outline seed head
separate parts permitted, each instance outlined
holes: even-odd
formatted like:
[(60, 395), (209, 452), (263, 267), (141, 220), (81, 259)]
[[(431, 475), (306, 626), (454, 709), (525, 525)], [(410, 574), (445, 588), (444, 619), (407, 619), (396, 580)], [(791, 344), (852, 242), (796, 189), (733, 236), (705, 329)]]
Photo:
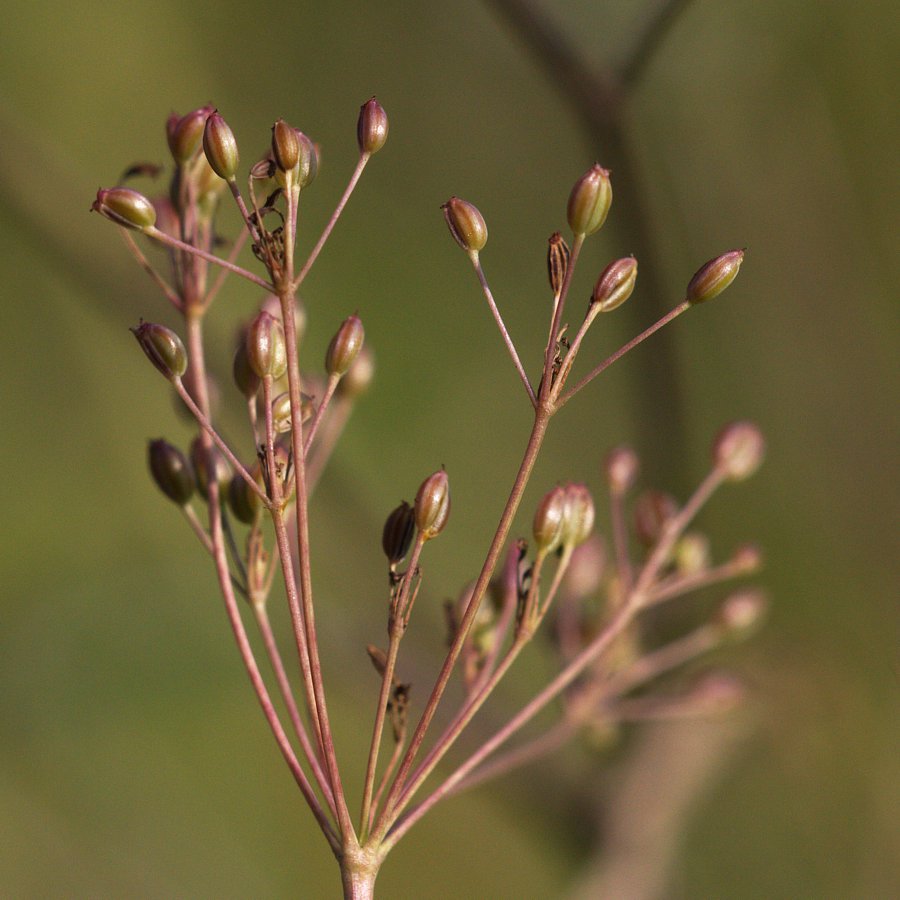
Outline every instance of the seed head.
[(357, 127), (357, 134), (360, 153), (365, 154), (373, 154), (382, 148), (386, 141), (388, 135), (389, 125), (387, 115), (384, 109), (374, 96), (361, 106)]
[(565, 488), (558, 486), (544, 495), (537, 508), (533, 521), (533, 534), (537, 550), (539, 555), (545, 555), (558, 548), (563, 536), (567, 508)]
[(439, 470), (427, 478), (421, 485), (417, 493), (414, 504), (415, 524), (422, 539), (427, 541), (437, 536), (444, 528), (449, 517), (450, 505), (449, 478), (444, 470)]
[(214, 111), (211, 106), (207, 105), (192, 111), (181, 117), (174, 115), (170, 118), (167, 124), (167, 138), (170, 151), (175, 162), (180, 166), (186, 164), (198, 153), (201, 146), (206, 120)]
[(612, 191), (609, 171), (596, 163), (573, 186), (568, 202), (567, 215), (569, 225), (575, 235), (587, 236), (597, 231), (605, 223), (612, 200)]
[(616, 260), (609, 264), (600, 275), (592, 293), (591, 302), (592, 308), (602, 312), (610, 312), (624, 303), (632, 294), (635, 284), (637, 272), (637, 260), (631, 256)]
[(401, 562), (407, 555), (414, 533), (416, 524), (414, 509), (404, 500), (388, 516), (383, 527), (382, 540), (382, 547), (391, 567)]
[(248, 327), (245, 341), (247, 360), (252, 371), (260, 380), (270, 375), (274, 379), (280, 378), (285, 372), (287, 367), (285, 338), (282, 323), (266, 311), (260, 311)]
[(210, 166), (217, 175), (227, 181), (233, 180), (239, 164), (239, 156), (238, 147), (233, 132), (219, 112), (214, 110), (206, 119), (202, 142), (205, 154)]
[(144, 230), (155, 225), (156, 211), (151, 201), (142, 194), (129, 188), (115, 187), (114, 188), (98, 190), (95, 200), (91, 207), (91, 211), (96, 211), (106, 218), (124, 227), (136, 230)]
[(693, 304), (705, 302), (717, 296), (729, 286), (737, 276), (744, 257), (744, 250), (732, 250), (713, 259), (704, 264), (694, 275), (690, 281), (686, 293), (686, 299)]
[(714, 462), (730, 481), (744, 480), (754, 474), (762, 462), (765, 452), (765, 442), (761, 432), (755, 424), (747, 421), (738, 421), (725, 426), (714, 439), (713, 450)]
[(183, 376), (187, 368), (187, 357), (183, 343), (176, 333), (165, 326), (153, 323), (141, 322), (138, 327), (130, 329), (147, 357), (162, 374), (172, 382)]
[(624, 445), (615, 448), (608, 453), (604, 461), (604, 468), (610, 489), (614, 493), (623, 494), (632, 488), (638, 477), (640, 466), (639, 458), (633, 449)]
[(575, 547), (583, 543), (589, 536), (593, 528), (595, 513), (593, 499), (586, 485), (579, 483), (570, 483), (565, 486), (565, 507), (563, 529), (561, 536), (561, 542), (564, 547)]
[(343, 322), (328, 346), (325, 359), (325, 369), (329, 376), (342, 376), (347, 373), (362, 348), (364, 340), (364, 330), (362, 322), (356, 315), (352, 315)]
[(283, 172), (290, 171), (296, 167), (300, 159), (300, 144), (297, 130), (288, 124), (282, 119), (278, 119), (272, 127), (272, 136), (271, 145), (273, 158), (278, 168)]
[(460, 247), (468, 252), (478, 252), (485, 246), (488, 235), (487, 229), (484, 219), (478, 209), (472, 204), (455, 196), (450, 198), (441, 208), (451, 234)]
[(195, 489), (195, 479), (189, 462), (182, 452), (161, 438), (148, 443), (148, 462), (151, 474), (158, 488), (171, 500), (180, 506), (184, 506), (190, 501)]

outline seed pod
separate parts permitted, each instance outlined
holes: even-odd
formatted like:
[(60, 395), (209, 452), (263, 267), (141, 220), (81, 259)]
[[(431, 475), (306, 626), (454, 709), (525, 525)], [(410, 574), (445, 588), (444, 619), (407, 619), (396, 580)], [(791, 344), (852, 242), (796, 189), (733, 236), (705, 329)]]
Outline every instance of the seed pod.
[(594, 164), (573, 186), (568, 202), (567, 215), (568, 222), (575, 235), (587, 236), (597, 231), (605, 222), (612, 200), (612, 189), (608, 171), (598, 164)]
[[(272, 409), (274, 430), (278, 433), (288, 433), (292, 427), (292, 416), (289, 393), (285, 392), (276, 397), (272, 402)], [(313, 398), (308, 395), (301, 393), (301, 410), (302, 422), (306, 423), (312, 416), (315, 410)]]
[(603, 270), (596, 283), (591, 299), (591, 307), (601, 312), (609, 312), (617, 308), (625, 302), (632, 294), (635, 284), (637, 272), (637, 260), (631, 256), (613, 261)]
[(238, 147), (233, 132), (219, 112), (215, 111), (206, 119), (203, 137), (203, 146), (205, 155), (210, 166), (217, 175), (227, 181), (233, 180), (239, 164), (239, 156)]
[(262, 501), (258, 494), (252, 490), (243, 477), (235, 473), (228, 484), (227, 495), (228, 505), (235, 517), (241, 522), (248, 525), (253, 523), (262, 507)]
[(198, 492), (204, 500), (209, 501), (209, 485), (214, 481), (219, 485), (220, 499), (226, 490), (232, 474), (230, 465), (217, 447), (212, 446), (209, 451), (209, 457), (211, 457), (211, 468), (208, 464), (208, 456), (199, 436), (193, 440), (190, 449), (190, 459), (195, 473)]
[(632, 448), (625, 446), (615, 448), (608, 453), (604, 461), (604, 468), (610, 489), (614, 493), (623, 494), (632, 488), (638, 477), (640, 465), (639, 458)]
[(451, 234), (460, 247), (468, 252), (478, 252), (485, 246), (488, 235), (485, 221), (478, 209), (473, 204), (453, 196), (441, 208)]
[(664, 527), (677, 513), (678, 507), (674, 498), (667, 494), (656, 490), (647, 490), (640, 495), (635, 502), (634, 511), (635, 533), (639, 540), (646, 546), (652, 546), (659, 538)]
[(416, 526), (422, 539), (427, 541), (437, 536), (445, 527), (450, 511), (450, 497), (448, 476), (444, 470), (440, 470), (430, 476), (423, 482), (418, 491), (414, 502), (415, 522)]
[(235, 352), (232, 371), (235, 384), (240, 392), (249, 400), (257, 394), (260, 384), (260, 378), (251, 368), (247, 352), (246, 336), (242, 335), (239, 341)]
[(190, 161), (200, 149), (205, 127), (206, 120), (214, 111), (211, 106), (207, 105), (194, 110), (179, 118), (175, 115), (173, 123), (171, 116), (167, 130), (168, 145), (174, 161), (180, 166)]
[(744, 250), (732, 250), (713, 259), (704, 264), (694, 275), (690, 281), (686, 293), (686, 298), (690, 303), (695, 304), (711, 300), (725, 290), (736, 278), (744, 257)]
[(559, 232), (555, 232), (548, 241), (548, 248), (547, 261), (549, 281), (554, 296), (558, 296), (562, 289), (568, 268), (570, 253), (569, 247)]
[(743, 638), (753, 631), (762, 621), (767, 610), (768, 602), (763, 592), (755, 589), (744, 589), (736, 592), (727, 597), (718, 610), (716, 620), (722, 631), (730, 637)]
[(141, 322), (137, 328), (130, 329), (148, 358), (165, 377), (172, 381), (183, 376), (187, 368), (187, 357), (183, 343), (176, 333), (165, 326), (153, 323)]
[(302, 189), (309, 185), (316, 177), (319, 163), (318, 151), (313, 141), (302, 132), (298, 130), (297, 135), (299, 147), (299, 158), (296, 171), (296, 180), (298, 185)]
[(364, 339), (364, 329), (361, 320), (355, 315), (350, 315), (341, 325), (328, 346), (325, 359), (325, 369), (329, 376), (342, 376), (347, 372), (354, 361), (363, 345)]
[(285, 338), (282, 325), (276, 318), (262, 310), (249, 325), (245, 339), (247, 359), (251, 369), (261, 380), (270, 375), (273, 379), (280, 378), (285, 372), (287, 367)]
[(675, 564), (679, 573), (683, 575), (690, 575), (702, 572), (709, 568), (711, 557), (709, 540), (707, 536), (698, 532), (690, 532), (682, 536), (678, 541), (674, 550)]
[(124, 227), (136, 230), (144, 230), (154, 226), (156, 219), (156, 211), (151, 201), (142, 194), (129, 188), (116, 187), (98, 190), (95, 200), (91, 207), (91, 211), (99, 212), (102, 216)]
[(553, 551), (560, 543), (563, 535), (566, 514), (567, 510), (566, 493), (563, 487), (558, 486), (544, 495), (537, 508), (533, 521), (533, 534), (539, 557), (545, 555)]
[(367, 154), (373, 154), (382, 148), (386, 141), (388, 135), (389, 125), (387, 115), (384, 109), (374, 96), (361, 106), (357, 127), (357, 134), (360, 153)]
[(595, 513), (593, 500), (586, 485), (579, 483), (569, 483), (565, 487), (563, 527), (561, 537), (561, 542), (565, 548), (573, 548), (583, 543), (589, 536), (593, 528)]
[(297, 130), (279, 118), (272, 127), (272, 137), (271, 142), (272, 154), (276, 164), (282, 172), (292, 171), (297, 165), (300, 158), (300, 146)]
[(413, 508), (404, 500), (388, 516), (383, 527), (382, 540), (382, 548), (392, 568), (405, 558), (411, 544), (415, 529), (415, 514)]
[(161, 438), (148, 443), (148, 462), (151, 474), (158, 488), (171, 500), (180, 506), (184, 506), (190, 501), (195, 489), (195, 479), (189, 462), (182, 452)]
[(714, 439), (713, 454), (715, 465), (720, 468), (727, 478), (732, 481), (744, 480), (754, 474), (762, 462), (765, 452), (765, 442), (761, 432), (755, 424), (745, 421), (738, 421), (725, 426)]

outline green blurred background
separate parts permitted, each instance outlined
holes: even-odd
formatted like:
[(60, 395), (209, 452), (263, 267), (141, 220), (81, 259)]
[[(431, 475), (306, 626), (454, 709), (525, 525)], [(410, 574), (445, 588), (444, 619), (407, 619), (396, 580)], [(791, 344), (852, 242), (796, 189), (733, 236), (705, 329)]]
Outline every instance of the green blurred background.
[[(327, 217), (354, 163), (357, 106), (375, 92), (390, 114), (391, 132), (307, 283), (310, 357), (317, 358), (340, 319), (358, 309), (379, 362), (377, 386), (361, 405), (315, 502), (314, 546), (325, 662), (341, 760), (358, 773), (376, 686), (362, 647), (384, 635), (379, 529), (385, 513), (441, 463), (451, 472), (455, 511), (446, 535), (428, 553), (425, 588), (405, 652), (420, 701), (435, 670), (442, 639), (439, 604), (475, 573), (528, 431), (527, 408), (464, 257), (449, 240), (437, 206), (454, 193), (478, 204), (492, 231), (483, 262), (510, 329), (534, 369), (547, 318), (545, 238), (562, 225), (571, 182), (605, 152), (503, 15), (483, 3), (64, 3), (35, 0), (6, 9), (0, 39), (0, 264), (3, 274), (3, 521), (0, 650), (0, 895), (11, 897), (328, 897), (337, 895), (337, 870), (277, 755), (238, 662), (208, 563), (144, 471), (147, 438), (188, 439), (159, 378), (140, 356), (126, 328), (142, 317), (175, 323), (108, 223), (87, 213), (93, 194), (135, 160), (165, 161), (164, 118), (212, 100), (233, 126), (248, 161), (265, 147), (273, 119), (282, 115), (322, 144), (324, 165), (303, 209), (307, 246)], [(711, 436), (728, 419), (754, 418), (769, 438), (769, 459), (757, 478), (720, 493), (702, 517), (720, 557), (751, 538), (765, 547), (771, 620), (753, 642), (716, 654), (716, 663), (741, 673), (752, 689), (747, 709), (730, 720), (654, 728), (627, 737), (636, 764), (620, 751), (606, 763), (581, 749), (438, 808), (391, 855), (378, 881), (383, 898), (560, 897), (596, 894), (595, 866), (627, 873), (617, 895), (704, 898), (889, 897), (898, 891), (897, 641), (897, 202), (897, 8), (885, 0), (687, 3), (627, 105), (631, 178), (619, 183), (609, 223), (584, 254), (573, 297), (585, 297), (604, 262), (633, 250), (627, 212), (642, 201), (652, 255), (640, 264), (669, 288), (663, 298), (642, 291), (594, 330), (584, 352), (600, 359), (673, 303), (698, 264), (733, 245), (750, 247), (740, 279), (724, 298), (677, 321), (662, 344), (647, 343), (558, 417), (524, 507), (560, 478), (584, 479), (603, 495), (598, 461), (612, 444), (632, 440), (647, 456), (647, 478), (682, 495), (704, 473)], [(651, 3), (541, 3), (591, 69), (618, 64)], [(259, 298), (232, 283), (211, 317), (212, 365), (226, 374), (234, 325)], [(598, 858), (596, 825), (615, 831), (614, 803), (630, 811), (633, 858)], [(545, 664), (536, 654), (486, 716), (488, 725), (534, 687)], [(664, 346), (675, 365), (653, 378)], [(645, 799), (640, 771), (657, 780)]]

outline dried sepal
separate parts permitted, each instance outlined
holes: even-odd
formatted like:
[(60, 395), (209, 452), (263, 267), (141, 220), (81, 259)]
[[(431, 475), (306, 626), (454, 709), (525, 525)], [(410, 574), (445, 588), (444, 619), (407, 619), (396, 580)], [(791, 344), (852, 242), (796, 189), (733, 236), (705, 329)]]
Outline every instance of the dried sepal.
[(547, 264), (549, 281), (554, 296), (559, 296), (566, 277), (570, 256), (570, 250), (567, 244), (559, 232), (555, 232), (548, 240)]

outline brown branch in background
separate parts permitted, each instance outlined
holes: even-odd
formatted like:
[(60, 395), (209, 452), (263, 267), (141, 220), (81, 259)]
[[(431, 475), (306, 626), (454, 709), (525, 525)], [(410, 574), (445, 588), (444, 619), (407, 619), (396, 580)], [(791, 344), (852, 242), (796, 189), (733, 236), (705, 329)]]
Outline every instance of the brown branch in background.
[[(649, 187), (638, 165), (629, 112), (630, 91), (636, 87), (654, 53), (689, 0), (666, 0), (655, 5), (618, 71), (610, 67), (594, 70), (578, 53), (554, 21), (529, 0), (487, 0), (529, 49), (575, 114), (591, 148), (603, 165), (613, 172), (617, 195), (617, 219), (622, 249), (640, 259), (641, 302), (629, 305), (623, 314), (631, 317), (629, 327), (638, 330), (667, 311), (667, 292), (662, 275), (661, 252), (652, 228), (653, 216)], [(681, 470), (681, 455), (664, 451), (666, 446), (686, 444), (685, 402), (673, 331), (660, 335), (651, 354), (638, 354), (634, 363), (637, 376), (634, 404), (637, 442), (647, 449), (644, 460), (649, 471), (681, 489), (688, 474)]]

